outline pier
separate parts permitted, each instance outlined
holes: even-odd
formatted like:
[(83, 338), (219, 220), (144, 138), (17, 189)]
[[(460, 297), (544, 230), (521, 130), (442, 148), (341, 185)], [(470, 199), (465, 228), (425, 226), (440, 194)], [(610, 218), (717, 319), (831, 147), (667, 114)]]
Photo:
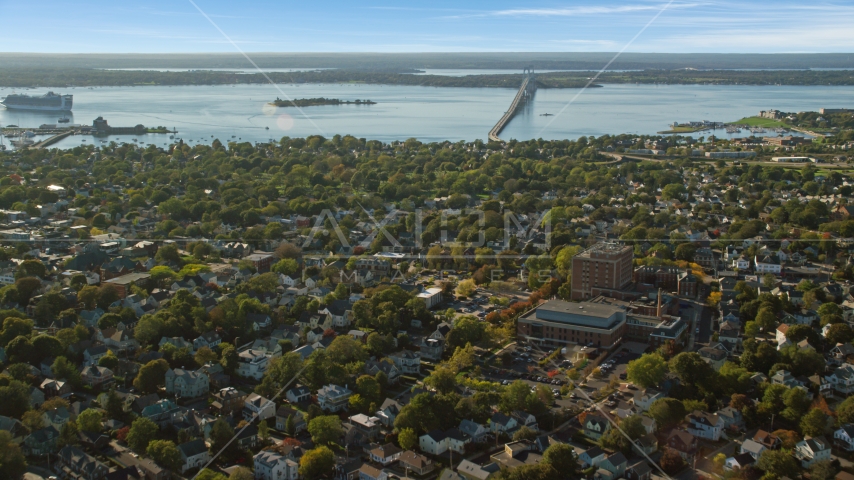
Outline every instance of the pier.
[(516, 113), (523, 103), (533, 96), (536, 88), (535, 72), (531, 69), (524, 69), (526, 76), (521, 85), (509, 108), (490, 131), (488, 135), (488, 141), (503, 142), (499, 135)]
[(42, 141), (32, 146), (32, 148), (44, 148), (49, 146), (71, 135), (73, 135), (77, 132), (74, 130), (67, 130), (67, 131), (57, 134)]

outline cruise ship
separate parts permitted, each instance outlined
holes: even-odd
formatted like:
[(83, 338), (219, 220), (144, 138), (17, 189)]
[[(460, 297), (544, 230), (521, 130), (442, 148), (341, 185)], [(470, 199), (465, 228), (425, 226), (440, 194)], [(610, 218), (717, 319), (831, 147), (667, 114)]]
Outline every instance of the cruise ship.
[(73, 95), (58, 95), (53, 92), (49, 92), (42, 96), (33, 96), (18, 94), (8, 95), (1, 103), (8, 109), (46, 111), (72, 111)]

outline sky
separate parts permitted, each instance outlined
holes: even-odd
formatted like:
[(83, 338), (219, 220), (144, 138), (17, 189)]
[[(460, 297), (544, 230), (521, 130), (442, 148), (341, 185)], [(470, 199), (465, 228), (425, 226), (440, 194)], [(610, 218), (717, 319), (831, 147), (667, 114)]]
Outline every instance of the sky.
[(128, 2), (111, 0), (41, 1), (28, 2), (0, 0), (3, 27), (0, 33), (0, 52), (98, 53), (126, 53), (234, 52), (238, 49), (248, 52), (466, 52), (499, 51), (573, 52), (580, 51), (686, 53), (830, 53), (854, 51), (854, 1), (830, 3), (783, 0), (728, 1), (680, 0), (577, 1), (437, 0), (425, 2), (373, 0), (347, 1), (299, 1), (147, 0)]

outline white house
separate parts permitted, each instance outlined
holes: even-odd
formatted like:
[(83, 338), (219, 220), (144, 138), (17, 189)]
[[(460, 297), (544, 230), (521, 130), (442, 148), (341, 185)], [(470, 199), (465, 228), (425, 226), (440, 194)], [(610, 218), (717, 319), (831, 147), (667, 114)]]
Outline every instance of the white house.
[(665, 396), (662, 393), (653, 389), (648, 388), (638, 392), (633, 397), (632, 401), (637, 408), (641, 413), (647, 411), (653, 402)]
[(835, 369), (832, 374), (825, 377), (826, 381), (830, 384), (835, 391), (845, 396), (851, 395), (854, 391), (854, 365), (846, 363)]
[(688, 432), (697, 437), (708, 439), (714, 441), (718, 441), (723, 431), (724, 425), (723, 419), (716, 415), (696, 410), (687, 416), (688, 424)]
[(179, 445), (178, 448), (181, 454), (182, 461), (181, 472), (182, 473), (194, 468), (202, 467), (210, 461), (210, 456), (206, 445), (203, 439), (197, 439), (190, 442)]
[(831, 446), (823, 436), (817, 437), (806, 437), (796, 445), (793, 454), (797, 460), (799, 460), (804, 468), (808, 468), (813, 464), (819, 461), (826, 460), (830, 460), (831, 454)]
[(274, 451), (263, 450), (254, 456), (254, 474), (256, 480), (297, 480), (299, 464), (294, 460)]
[(837, 447), (849, 452), (854, 451), (854, 425), (850, 424), (845, 424), (834, 432), (834, 442)]
[(448, 442), (447, 435), (442, 431), (437, 429), (424, 434), (419, 437), (419, 446), (422, 452), (434, 455), (440, 455), (448, 450)]
[(352, 393), (348, 388), (331, 384), (318, 389), (317, 396), (318, 403), (321, 409), (332, 412), (336, 412), (348, 409), (349, 399)]
[(289, 402), (294, 404), (310, 400), (311, 396), (311, 392), (309, 388), (301, 385), (297, 385), (296, 387), (289, 389), (286, 393), (286, 397)]
[(245, 398), (243, 415), (246, 420), (250, 421), (257, 416), (259, 420), (265, 420), (275, 416), (275, 402), (269, 400), (261, 396), (256, 393), (252, 393)]
[(180, 369), (169, 369), (165, 375), (165, 388), (168, 393), (173, 393), (178, 397), (196, 398), (205, 395), (209, 394), (209, 378), (207, 374), (201, 371), (192, 371)]
[(268, 368), (269, 360), (265, 352), (250, 349), (242, 351), (238, 355), (238, 367), (237, 371), (238, 375), (247, 378), (253, 378), (257, 380), (261, 379)]
[(775, 255), (765, 255), (761, 256), (757, 255), (754, 260), (755, 264), (754, 272), (758, 274), (764, 274), (769, 273), (777, 275), (781, 274), (781, 263), (779, 258)]
[(427, 309), (431, 309), (438, 305), (442, 302), (442, 290), (439, 288), (429, 288), (422, 292), (417, 294), (417, 298), (418, 298), (425, 302)]
[(399, 352), (393, 353), (388, 356), (394, 363), (397, 368), (405, 375), (416, 375), (420, 374), (420, 368), (421, 358), (420, 353), (410, 351), (405, 349)]

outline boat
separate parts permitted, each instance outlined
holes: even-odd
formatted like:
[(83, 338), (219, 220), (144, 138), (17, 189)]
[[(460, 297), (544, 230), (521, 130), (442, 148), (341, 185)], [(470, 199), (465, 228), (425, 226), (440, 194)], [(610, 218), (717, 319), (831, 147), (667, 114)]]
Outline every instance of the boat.
[(71, 120), (67, 117), (63, 117), (63, 118), (58, 119), (58, 123), (69, 123), (70, 121)]
[(554, 114), (548, 113), (542, 113), (544, 114), (540, 114), (540, 116), (554, 116)]
[(53, 92), (49, 92), (42, 96), (33, 96), (18, 94), (7, 95), (0, 104), (4, 105), (8, 109), (24, 110), (43, 111), (72, 111), (73, 95), (60, 95)]

